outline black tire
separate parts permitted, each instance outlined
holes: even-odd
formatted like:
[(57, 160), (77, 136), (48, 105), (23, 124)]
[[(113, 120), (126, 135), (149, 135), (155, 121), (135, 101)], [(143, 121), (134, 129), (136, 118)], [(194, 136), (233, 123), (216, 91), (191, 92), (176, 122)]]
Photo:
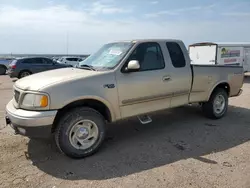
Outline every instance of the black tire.
[(0, 75), (5, 75), (6, 73), (7, 68), (4, 66), (0, 65)]
[[(219, 88), (215, 90), (210, 97), (209, 101), (204, 103), (203, 102), (202, 109), (205, 116), (211, 119), (219, 119), (223, 117), (226, 113), (228, 108), (228, 95), (225, 89)], [(214, 108), (214, 106), (215, 100), (217, 96), (221, 96), (224, 97), (225, 101), (225, 105), (223, 109), (220, 113), (217, 113)]]
[[(83, 158), (91, 155), (98, 151), (99, 148), (103, 142), (106, 134), (106, 127), (105, 120), (101, 114), (95, 110), (91, 108), (84, 107), (80, 107), (72, 110), (67, 113), (60, 119), (55, 131), (55, 141), (57, 146), (61, 152), (68, 156), (72, 158)], [(69, 133), (72, 128), (77, 122), (83, 120), (87, 120), (85, 119), (93, 121), (97, 126), (98, 128), (98, 137), (94, 144), (90, 147), (84, 150), (80, 149), (77, 149), (72, 145), (70, 141), (70, 137)]]
[(18, 77), (19, 79), (23, 78), (32, 74), (30, 71), (26, 70), (20, 72)]

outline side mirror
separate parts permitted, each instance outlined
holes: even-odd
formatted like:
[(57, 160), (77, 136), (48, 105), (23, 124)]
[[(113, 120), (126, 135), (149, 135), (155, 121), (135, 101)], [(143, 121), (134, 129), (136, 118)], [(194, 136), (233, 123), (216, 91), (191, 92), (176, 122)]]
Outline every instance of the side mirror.
[(126, 72), (135, 72), (139, 70), (140, 68), (140, 66), (139, 61), (135, 60), (131, 60), (131, 62), (130, 60), (126, 68), (125, 69)]

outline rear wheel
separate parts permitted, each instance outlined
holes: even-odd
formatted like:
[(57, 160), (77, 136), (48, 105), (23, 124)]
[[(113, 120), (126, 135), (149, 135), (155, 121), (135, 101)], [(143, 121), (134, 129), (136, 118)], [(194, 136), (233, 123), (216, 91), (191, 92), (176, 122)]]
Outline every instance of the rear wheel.
[(226, 113), (228, 108), (228, 95), (226, 91), (224, 89), (218, 88), (212, 94), (208, 102), (203, 103), (202, 108), (204, 113), (208, 118), (215, 119), (219, 119), (223, 117)]
[(20, 78), (18, 79), (31, 75), (31, 72), (29, 71), (23, 71), (21, 72), (20, 73), (18, 78)]
[(55, 140), (58, 147), (63, 153), (72, 158), (83, 158), (93, 154), (99, 149), (104, 140), (105, 134), (105, 121), (102, 115), (93, 109), (84, 107), (76, 108), (64, 115), (57, 126), (55, 133)]
[(4, 66), (0, 66), (0, 75), (2, 75), (6, 74), (6, 72), (7, 68)]

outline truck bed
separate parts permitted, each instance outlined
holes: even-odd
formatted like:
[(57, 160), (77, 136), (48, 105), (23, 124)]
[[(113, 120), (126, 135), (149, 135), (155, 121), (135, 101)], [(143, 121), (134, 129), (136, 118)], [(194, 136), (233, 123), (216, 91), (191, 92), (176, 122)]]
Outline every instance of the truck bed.
[(190, 94), (189, 98), (189, 102), (192, 103), (197, 102), (208, 101), (209, 97), (211, 93), (210, 93), (218, 84), (228, 83), (230, 86), (229, 98), (230, 97), (237, 95), (241, 88), (244, 78), (244, 71), (242, 66), (238, 66), (232, 65), (233, 66), (217, 65), (191, 65), (192, 75), (193, 80), (192, 81), (192, 85)]

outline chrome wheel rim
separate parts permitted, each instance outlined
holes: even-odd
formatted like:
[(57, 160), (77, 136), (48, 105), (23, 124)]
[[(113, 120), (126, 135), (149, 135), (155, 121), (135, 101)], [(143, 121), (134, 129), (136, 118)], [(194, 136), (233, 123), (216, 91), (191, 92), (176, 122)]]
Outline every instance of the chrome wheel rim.
[(214, 108), (214, 112), (217, 114), (221, 114), (224, 110), (226, 105), (226, 101), (224, 96), (222, 95), (217, 95), (214, 101), (213, 108)]
[(89, 120), (82, 120), (73, 125), (70, 131), (69, 138), (71, 145), (76, 149), (80, 150), (84, 150), (89, 148), (94, 145), (98, 138), (99, 131), (97, 126), (93, 121)]
[(30, 73), (28, 72), (23, 72), (21, 75), (22, 78), (30, 75)]

